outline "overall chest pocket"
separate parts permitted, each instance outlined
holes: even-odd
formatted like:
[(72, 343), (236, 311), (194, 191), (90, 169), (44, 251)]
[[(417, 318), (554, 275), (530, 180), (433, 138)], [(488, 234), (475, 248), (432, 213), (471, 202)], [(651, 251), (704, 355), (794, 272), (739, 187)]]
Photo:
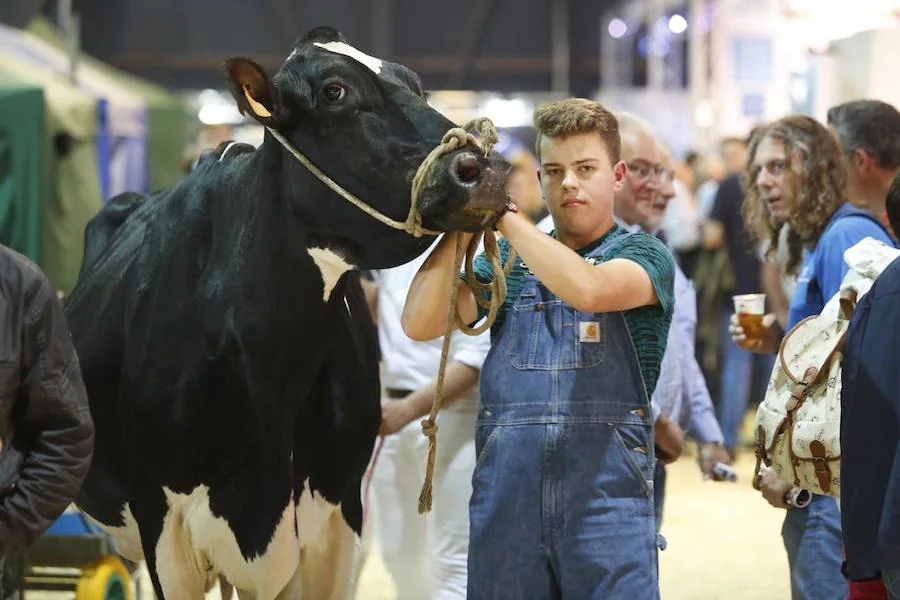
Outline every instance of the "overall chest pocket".
[(580, 313), (561, 301), (556, 299), (545, 301), (534, 295), (523, 294), (510, 312), (507, 334), (510, 338), (507, 349), (508, 359), (513, 368), (547, 370), (576, 369), (596, 366), (604, 362), (606, 343), (605, 337), (606, 314)]

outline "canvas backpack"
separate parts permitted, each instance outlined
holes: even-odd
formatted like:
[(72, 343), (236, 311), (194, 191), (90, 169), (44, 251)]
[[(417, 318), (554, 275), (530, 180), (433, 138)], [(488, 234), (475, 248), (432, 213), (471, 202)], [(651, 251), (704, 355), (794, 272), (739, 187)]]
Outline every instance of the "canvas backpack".
[(760, 486), (760, 468), (762, 464), (772, 468), (781, 480), (822, 495), (840, 497), (840, 443), (842, 350), (850, 319), (857, 300), (867, 293), (875, 279), (900, 253), (897, 249), (872, 238), (866, 238), (845, 252), (844, 259), (849, 268), (839, 290), (824, 307), (821, 313), (802, 320), (787, 333), (782, 341), (764, 398), (757, 411), (755, 423), (755, 449), (757, 460), (753, 483), (757, 490)]

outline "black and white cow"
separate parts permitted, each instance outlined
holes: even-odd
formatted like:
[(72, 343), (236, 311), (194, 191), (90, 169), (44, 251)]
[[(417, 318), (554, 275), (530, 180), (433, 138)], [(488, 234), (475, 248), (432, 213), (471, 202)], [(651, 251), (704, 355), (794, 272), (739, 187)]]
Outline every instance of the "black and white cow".
[[(244, 598), (346, 598), (353, 581), (353, 564), (362, 518), (360, 484), (376, 438), (380, 414), (376, 343), (356, 268), (384, 268), (408, 262), (425, 250), (434, 237), (415, 237), (382, 224), (329, 189), (272, 136), (277, 131), (336, 182), (388, 217), (403, 222), (410, 207), (411, 180), (419, 165), (454, 124), (426, 105), (417, 76), (407, 68), (362, 54), (331, 28), (316, 28), (299, 41), (271, 81), (260, 66), (244, 58), (227, 60), (225, 70), (239, 107), (270, 129), (259, 150), (244, 146), (224, 148), (205, 158), (175, 188), (146, 199), (129, 194), (114, 201), (87, 226), (84, 269), (66, 307), (88, 392), (96, 430), (95, 454), (78, 505), (115, 537), (121, 554), (134, 561), (146, 558), (158, 598), (200, 598), (215, 576), (224, 576)], [(474, 229), (502, 210), (507, 165), (495, 153), (486, 158), (472, 145), (440, 158), (428, 174), (420, 205), (425, 227), (433, 230)]]

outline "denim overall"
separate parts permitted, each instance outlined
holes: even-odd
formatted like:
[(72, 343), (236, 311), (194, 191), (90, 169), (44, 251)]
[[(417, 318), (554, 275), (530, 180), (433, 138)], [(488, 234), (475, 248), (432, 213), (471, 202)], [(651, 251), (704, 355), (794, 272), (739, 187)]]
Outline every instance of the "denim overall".
[[(565, 599), (658, 600), (657, 545), (653, 499), (654, 444), (651, 410), (639, 364), (623, 313), (581, 313), (557, 298), (529, 273), (518, 300), (507, 315), (502, 334), (496, 338), (482, 369), (481, 397), (476, 434), (477, 461), (473, 477), (473, 493), (470, 504), (469, 600)], [(598, 261), (613, 246), (626, 238), (621, 235), (600, 245), (587, 256)]]

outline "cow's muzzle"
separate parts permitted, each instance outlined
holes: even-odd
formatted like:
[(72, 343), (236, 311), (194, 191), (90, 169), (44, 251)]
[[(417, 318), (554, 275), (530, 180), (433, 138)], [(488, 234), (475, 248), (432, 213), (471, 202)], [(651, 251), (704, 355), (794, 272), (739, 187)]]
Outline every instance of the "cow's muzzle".
[(505, 209), (507, 202), (506, 186), (510, 167), (509, 163), (496, 152), (490, 152), (486, 157), (479, 147), (467, 145), (444, 156), (433, 164), (420, 191), (418, 208), (425, 224), (429, 227), (444, 230), (481, 231), (500, 212)]

